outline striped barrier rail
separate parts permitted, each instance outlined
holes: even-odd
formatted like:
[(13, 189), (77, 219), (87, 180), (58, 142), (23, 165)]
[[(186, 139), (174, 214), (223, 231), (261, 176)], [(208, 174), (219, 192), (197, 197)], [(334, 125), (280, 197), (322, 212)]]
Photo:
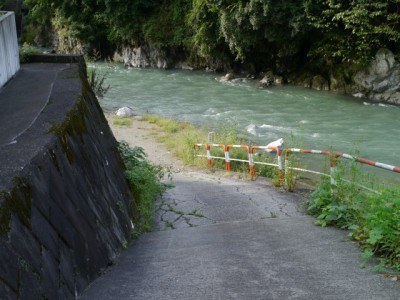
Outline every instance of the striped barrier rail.
[(254, 161), (254, 164), (267, 165), (274, 166), (278, 167), (278, 173), (280, 185), (282, 185), (284, 180), (283, 173), (282, 153), (280, 147), (276, 146), (259, 146), (255, 145), (251, 147), (251, 151), (254, 155), (254, 151), (257, 150), (262, 150), (266, 151), (268, 150), (272, 150), (276, 151), (277, 156), (278, 164), (267, 163), (265, 162), (258, 162)]
[[(364, 164), (398, 173), (400, 173), (400, 167), (395, 166), (371, 160), (361, 157), (354, 156), (341, 152), (333, 152), (326, 150), (303, 149), (295, 148), (288, 148), (283, 151), (277, 146), (269, 146), (271, 145), (263, 146), (234, 145), (214, 144), (194, 144), (194, 148), (200, 148), (204, 147), (206, 150), (206, 155), (194, 154), (194, 156), (201, 157), (206, 157), (208, 161), (208, 166), (212, 167), (212, 159), (220, 159), (225, 160), (226, 171), (231, 171), (231, 167), (230, 162), (233, 161), (244, 162), (249, 164), (250, 174), (253, 179), (256, 175), (255, 168), (255, 164), (275, 166), (278, 167), (279, 180), (281, 185), (283, 184), (284, 178), (283, 174), (288, 172), (288, 170), (295, 170), (303, 172), (306, 172), (329, 177), (332, 185), (337, 185), (334, 178), (335, 168), (335, 163), (337, 158), (342, 158), (352, 160)], [(324, 155), (329, 159), (330, 169), (330, 174), (328, 174), (312, 170), (302, 168), (292, 167), (289, 158), (291, 153), (315, 154)], [(254, 160), (254, 152), (257, 150), (261, 150), (265, 151), (270, 150), (274, 150), (277, 154), (278, 164), (262, 162), (258, 162)], [(248, 160), (242, 159), (231, 158), (229, 151), (233, 148), (238, 148), (245, 149), (248, 155)], [(224, 157), (214, 156), (211, 155), (211, 148), (214, 147), (222, 148), (224, 152)], [(372, 192), (377, 192), (361, 185), (357, 185)], [(282, 156), (282, 152), (284, 152), (285, 159), (283, 169)], [(209, 136), (210, 141), (213, 138)]]
[[(334, 178), (335, 167), (335, 163), (337, 158), (343, 158), (355, 161), (364, 164), (398, 173), (400, 173), (400, 167), (395, 166), (370, 160), (362, 157), (353, 156), (342, 152), (332, 152), (325, 150), (299, 149), (295, 148), (289, 148), (285, 150), (285, 173), (289, 169), (312, 173), (330, 177), (331, 183), (332, 185), (336, 185), (336, 182)], [(300, 168), (290, 167), (289, 156), (291, 152), (326, 155), (329, 159), (330, 165), (330, 174), (327, 174), (315, 171)], [(367, 187), (359, 184), (357, 186), (374, 193), (380, 193)]]
[[(250, 174), (252, 178), (256, 177), (255, 166), (257, 164), (264, 165), (268, 165), (278, 167), (279, 177), (280, 184), (283, 184), (283, 173), (282, 152), (280, 148), (275, 146), (256, 146), (240, 145), (208, 144), (194, 144), (194, 157), (203, 157), (207, 158), (208, 166), (211, 167), (213, 159), (220, 159), (225, 160), (225, 167), (226, 171), (231, 172), (231, 161), (243, 162), (249, 164)], [(258, 162), (254, 160), (254, 151), (257, 150), (272, 150), (276, 151), (278, 159), (278, 164), (275, 164), (263, 162)], [(248, 159), (231, 158), (229, 150), (236, 148), (244, 149), (248, 155)], [(224, 153), (224, 157), (215, 156), (211, 155), (211, 147), (215, 147), (223, 149)], [(198, 154), (196, 152), (196, 148), (206, 148), (206, 155)]]
[(344, 157), (342, 158), (353, 160), (360, 163), (376, 167), (391, 171), (393, 172), (400, 173), (400, 167), (398, 167), (391, 165), (375, 161), (370, 160), (365, 158), (353, 156), (345, 153), (340, 152), (336, 152), (335, 155), (337, 157)]
[[(285, 173), (287, 173), (289, 169), (298, 171), (311, 173), (319, 175), (328, 176), (331, 178), (331, 184), (335, 185), (336, 183), (333, 176), (335, 169), (335, 164), (334, 157), (330, 151), (324, 150), (303, 149), (293, 148), (288, 148), (286, 149), (285, 150)], [(295, 153), (299, 153), (312, 154), (326, 155), (328, 157), (330, 164), (330, 174), (327, 174), (311, 170), (309, 170), (301, 168), (291, 167), (290, 164), (289, 157), (291, 152)]]
[[(206, 150), (206, 155), (196, 154), (196, 151), (194, 154), (195, 157), (206, 157), (208, 162), (208, 166), (211, 167), (212, 167), (212, 159), (227, 159), (224, 157), (220, 157), (211, 155), (211, 148), (214, 147), (218, 147), (223, 149), (226, 154), (226, 146), (222, 144), (194, 144), (194, 150), (197, 148), (203, 148), (203, 146)], [(230, 166), (228, 170), (228, 166), (227, 165), (226, 167), (228, 171), (230, 171)], [(229, 155), (228, 158), (229, 160)]]
[[(226, 148), (225, 156), (227, 160), (226, 161), (228, 167), (229, 165), (229, 172), (230, 170), (230, 162), (232, 161), (245, 162), (249, 164), (250, 174), (250, 175), (253, 179), (256, 175), (255, 171), (254, 164), (253, 154), (250, 146), (246, 145), (227, 145)], [(248, 160), (247, 160), (232, 158), (229, 157), (229, 150), (232, 148), (240, 148), (245, 149), (248, 155)]]

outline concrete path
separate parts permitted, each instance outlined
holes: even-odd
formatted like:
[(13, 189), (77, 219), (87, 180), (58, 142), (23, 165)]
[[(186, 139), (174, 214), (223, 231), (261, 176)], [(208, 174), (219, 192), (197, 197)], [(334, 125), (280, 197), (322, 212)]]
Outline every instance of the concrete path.
[(282, 192), (262, 181), (248, 182), (213, 175), (190, 172), (175, 174), (174, 182), (175, 188), (168, 190), (157, 203), (156, 231), (144, 234), (125, 251), (117, 264), (108, 270), (86, 290), (80, 299), (333, 299), (400, 299), (400, 284), (374, 272), (369, 268), (361, 269), (359, 265), (361, 261), (360, 251), (354, 243), (347, 240), (345, 232), (329, 228), (321, 228), (313, 225), (314, 219), (304, 215), (299, 207), (304, 199), (298, 195)]
[(16, 141), (18, 137), (32, 125), (49, 100), (49, 97), (55, 77), (61, 69), (66, 68), (66, 64), (57, 64), (34, 63), (22, 65), (20, 70), (15, 77), (10, 80), (4, 87), (0, 89), (0, 147), (12, 143)]

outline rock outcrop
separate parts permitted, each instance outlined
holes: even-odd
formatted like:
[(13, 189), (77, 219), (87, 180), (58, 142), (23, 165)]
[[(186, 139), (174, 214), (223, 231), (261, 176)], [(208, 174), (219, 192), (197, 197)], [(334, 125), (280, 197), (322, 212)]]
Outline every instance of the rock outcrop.
[(353, 96), (366, 97), (373, 101), (377, 101), (400, 104), (400, 64), (396, 61), (392, 52), (387, 49), (382, 49), (377, 52), (374, 60), (370, 64), (367, 69), (358, 72), (354, 78), (358, 92)]
[(145, 68), (150, 67), (164, 69), (171, 67), (168, 63), (167, 60), (161, 52), (149, 45), (144, 46), (136, 47), (127, 47), (123, 48), (122, 53), (123, 62), (125, 66), (137, 68)]
[(148, 44), (136, 47), (129, 46), (122, 48), (120, 56), (122, 57), (122, 61), (126, 67), (143, 68), (147, 68), (149, 67), (163, 69), (177, 68), (184, 69), (192, 69), (191, 67), (184, 63), (184, 58), (181, 53), (177, 50), (171, 49), (165, 50), (161, 50), (154, 47)]

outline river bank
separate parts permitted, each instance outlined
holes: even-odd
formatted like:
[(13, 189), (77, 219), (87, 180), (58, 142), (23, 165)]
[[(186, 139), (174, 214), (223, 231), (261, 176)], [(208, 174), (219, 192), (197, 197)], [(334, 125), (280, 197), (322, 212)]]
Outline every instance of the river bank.
[(148, 160), (155, 165), (159, 165), (174, 172), (180, 172), (189, 168), (183, 164), (180, 160), (173, 156), (171, 152), (167, 149), (163, 143), (157, 142), (157, 132), (159, 132), (159, 128), (157, 125), (144, 121), (142, 116), (135, 116), (131, 117), (132, 124), (123, 126), (114, 124), (115, 117), (115, 113), (105, 113), (106, 118), (111, 129), (117, 141), (125, 141), (133, 147), (137, 146), (142, 147), (147, 155)]

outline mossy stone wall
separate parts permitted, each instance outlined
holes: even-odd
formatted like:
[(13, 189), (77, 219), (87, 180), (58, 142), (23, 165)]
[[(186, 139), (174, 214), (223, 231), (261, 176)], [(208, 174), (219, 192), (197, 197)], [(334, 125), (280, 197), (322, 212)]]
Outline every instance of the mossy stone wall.
[(123, 247), (130, 239), (132, 229), (131, 218), (132, 209), (131, 205), (132, 197), (124, 175), (123, 164), (118, 151), (116, 141), (112, 134), (95, 96), (83, 75), (84, 71), (78, 64), (70, 64), (67, 68), (60, 72), (55, 80), (48, 104), (30, 129), (18, 138), (17, 143), (0, 148), (0, 261), (0, 299), (73, 299), (80, 294), (87, 285), (96, 278), (117, 258)]

